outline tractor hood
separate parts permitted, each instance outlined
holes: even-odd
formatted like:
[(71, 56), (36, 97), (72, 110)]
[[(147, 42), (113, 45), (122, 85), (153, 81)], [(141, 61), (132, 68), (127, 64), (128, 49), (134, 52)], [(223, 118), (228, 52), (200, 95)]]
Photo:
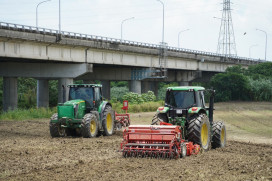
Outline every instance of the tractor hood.
[(62, 106), (76, 106), (76, 105), (86, 101), (82, 100), (83, 99), (74, 99), (76, 100), (71, 100), (64, 103), (60, 103), (57, 105)]
[(85, 107), (85, 101), (81, 99), (77, 99), (75, 100), (71, 100), (64, 103), (60, 103), (57, 108), (58, 110), (58, 118), (64, 118), (62, 117), (71, 118), (79, 118), (83, 117), (86, 108)]

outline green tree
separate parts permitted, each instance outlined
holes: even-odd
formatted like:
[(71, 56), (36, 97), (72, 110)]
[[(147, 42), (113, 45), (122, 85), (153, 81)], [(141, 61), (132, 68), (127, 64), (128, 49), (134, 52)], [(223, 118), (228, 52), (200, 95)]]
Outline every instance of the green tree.
[(215, 101), (220, 101), (239, 100), (248, 100), (249, 98), (249, 89), (250, 91), (249, 84), (249, 78), (244, 75), (237, 73), (230, 72), (228, 73), (219, 73), (212, 77), (211, 81), (211, 85), (216, 91)]
[(269, 79), (258, 79), (260, 80), (249, 79), (250, 88), (251, 100), (258, 101), (272, 101), (272, 79), (268, 80)]
[(129, 92), (129, 91), (128, 87), (114, 87), (110, 89), (111, 93), (111, 98), (112, 100), (123, 101), (122, 96), (123, 98), (123, 94), (124, 95)]
[(234, 65), (236, 66), (228, 67), (226, 70), (227, 73), (233, 73), (244, 74), (248, 71), (240, 65)]
[(248, 67), (248, 75), (252, 77), (254, 79), (268, 78), (272, 78), (272, 62), (263, 62), (265, 63), (261, 63), (256, 65), (252, 65)]

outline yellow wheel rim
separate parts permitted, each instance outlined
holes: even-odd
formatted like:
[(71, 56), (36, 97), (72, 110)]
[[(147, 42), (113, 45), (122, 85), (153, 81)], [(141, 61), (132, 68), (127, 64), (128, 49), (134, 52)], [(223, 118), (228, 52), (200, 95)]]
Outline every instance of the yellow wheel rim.
[(202, 126), (201, 131), (201, 140), (202, 146), (203, 146), (207, 145), (208, 141), (208, 128), (206, 123), (205, 122)]
[(91, 120), (90, 129), (91, 134), (95, 134), (96, 130), (96, 124), (95, 120)]
[(109, 132), (112, 128), (112, 118), (110, 113), (108, 113), (107, 116), (106, 120), (107, 122), (107, 129)]
[(221, 144), (224, 144), (225, 138), (225, 129), (222, 129), (221, 132)]

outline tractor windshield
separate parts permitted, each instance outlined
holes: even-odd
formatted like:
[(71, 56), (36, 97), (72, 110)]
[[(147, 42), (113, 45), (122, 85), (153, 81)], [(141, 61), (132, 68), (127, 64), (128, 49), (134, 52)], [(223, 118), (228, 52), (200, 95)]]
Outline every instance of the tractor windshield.
[(195, 99), (194, 92), (192, 91), (168, 91), (166, 97), (166, 104), (167, 104), (173, 107), (179, 108), (183, 108), (185, 109), (191, 107), (195, 105)]
[(94, 96), (93, 93), (93, 88), (91, 87), (70, 87), (69, 96), (69, 100), (81, 99), (87, 101), (91, 106), (92, 104)]

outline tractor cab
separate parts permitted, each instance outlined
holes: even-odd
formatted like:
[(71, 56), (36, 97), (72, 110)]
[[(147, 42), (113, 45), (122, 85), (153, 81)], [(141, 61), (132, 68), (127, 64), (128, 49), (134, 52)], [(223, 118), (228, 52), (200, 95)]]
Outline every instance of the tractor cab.
[(102, 90), (101, 92), (102, 87), (101, 85), (93, 84), (73, 84), (68, 86), (69, 88), (69, 101), (72, 100), (78, 100), (76, 99), (84, 100), (86, 104), (86, 111), (88, 112), (94, 110), (98, 110), (98, 108), (102, 101)]
[(166, 92), (165, 104), (164, 106), (169, 110), (167, 118), (172, 117), (170, 118), (179, 117), (186, 117), (188, 116), (188, 112), (191, 112), (192, 108), (204, 108), (205, 110), (204, 92), (204, 88), (200, 87), (195, 87), (189, 86), (191, 87), (169, 87)]

